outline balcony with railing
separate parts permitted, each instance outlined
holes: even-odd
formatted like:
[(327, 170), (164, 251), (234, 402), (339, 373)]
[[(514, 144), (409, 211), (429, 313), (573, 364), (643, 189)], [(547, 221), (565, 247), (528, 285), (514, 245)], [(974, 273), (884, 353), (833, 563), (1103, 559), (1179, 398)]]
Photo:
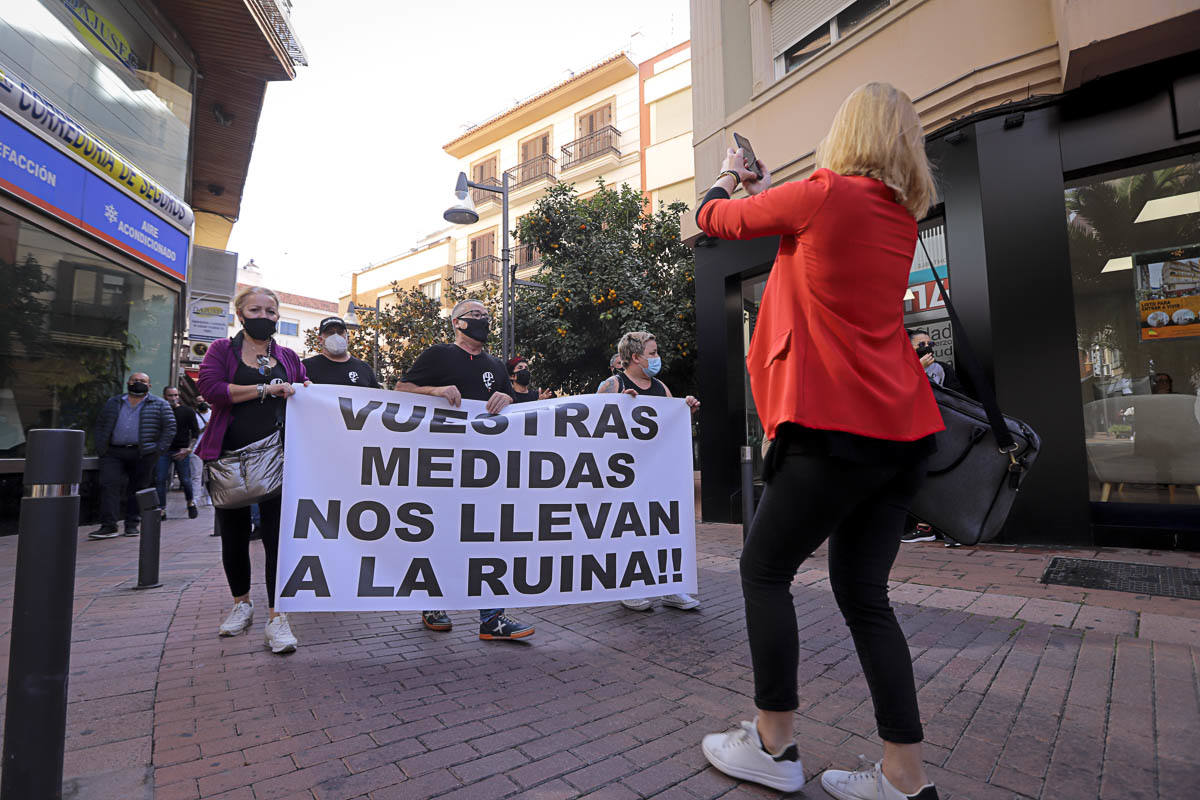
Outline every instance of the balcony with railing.
[(486, 281), (501, 282), (501, 259), (493, 255), (488, 255), (455, 265), (454, 268), (453, 281), (455, 285), (462, 286), (469, 285)]
[(542, 258), (541, 254), (533, 244), (522, 244), (513, 248), (512, 255), (514, 267), (518, 269), (524, 269), (539, 266), (542, 262)]
[(509, 184), (511, 191), (527, 187), (531, 187), (542, 181), (553, 181), (557, 180), (556, 174), (557, 162), (553, 157), (544, 153), (507, 170), (505, 174), (509, 176)]
[(612, 126), (605, 126), (589, 134), (566, 144), (562, 146), (562, 170), (568, 170), (607, 155), (619, 159), (621, 155), (619, 148), (620, 132)]
[[(477, 207), (482, 207), (489, 203), (493, 203), (500, 206), (502, 197), (500, 193), (481, 189), (472, 188), (471, 193), (472, 199)], [(502, 184), (498, 178), (492, 177), (487, 177), (474, 181), (476, 183), (500, 188)]]

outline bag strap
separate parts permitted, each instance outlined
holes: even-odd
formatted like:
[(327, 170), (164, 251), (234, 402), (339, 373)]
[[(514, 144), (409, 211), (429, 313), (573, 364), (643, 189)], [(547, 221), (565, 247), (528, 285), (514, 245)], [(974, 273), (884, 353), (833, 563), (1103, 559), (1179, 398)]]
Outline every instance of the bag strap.
[(961, 356), (961, 363), (965, 367), (971, 383), (978, 393), (1000, 451), (1012, 455), (1019, 447), (1008, 428), (998, 403), (992, 383), (984, 371), (975, 355), (965, 331), (950, 299), (949, 295), (937, 273), (936, 265), (930, 256), (923, 240), (918, 232), (918, 241), (930, 265), (933, 276), (950, 317), (955, 336), (955, 349)]

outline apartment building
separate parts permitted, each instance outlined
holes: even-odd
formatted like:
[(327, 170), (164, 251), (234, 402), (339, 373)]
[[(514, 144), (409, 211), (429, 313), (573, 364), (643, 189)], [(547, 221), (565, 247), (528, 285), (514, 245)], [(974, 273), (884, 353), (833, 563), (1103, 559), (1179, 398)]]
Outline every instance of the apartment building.
[[(692, 0), (693, 129), (697, 193), (711, 185), (734, 131), (749, 139), (778, 182), (804, 179), (813, 169), (814, 152), (840, 103), (853, 88), (873, 80), (889, 81), (911, 96), (921, 117), (940, 190), (939, 203), (919, 227), (935, 263), (915, 255), (903, 307), (906, 325), (937, 333), (940, 359), (960, 356), (945, 310), (932, 288), (933, 273), (949, 279), (956, 307), (1007, 412), (1030, 423), (1045, 439), (1042, 454), (1025, 485), (1004, 534), (1008, 541), (1200, 547), (1196, 515), (1200, 508), (1200, 331), (1192, 321), (1200, 299), (1185, 283), (1145, 336), (1139, 295), (1148, 264), (1194, 260), (1200, 251), (1200, 9), (1197, 0), (1003, 0)], [(705, 519), (730, 520), (740, 516), (739, 445), (760, 443), (762, 434), (741, 366), (778, 241), (731, 242), (702, 240), (691, 225), (696, 248), (699, 369), (700, 385), (736, 387), (706, 396), (700, 439)]]
[[(695, 191), (692, 179), (690, 46), (686, 41), (637, 65), (624, 51), (583, 70), (470, 129), (444, 146), (474, 183), (500, 186), (508, 176), (510, 231), (554, 183), (573, 183), (584, 196), (595, 190), (597, 180), (640, 188), (651, 203), (693, 202)], [(472, 225), (448, 227), (429, 235), (398, 256), (354, 273), (349, 293), (339, 300), (340, 308), (386, 304), (393, 280), (403, 288), (419, 287), (433, 299), (442, 299), (445, 281), (470, 289), (490, 281), (500, 284), (503, 249), (500, 194), (484, 190), (471, 189), (480, 220)], [(540, 254), (531, 246), (518, 246), (514, 238), (509, 244), (514, 272), (519, 279), (531, 276), (540, 264)]]

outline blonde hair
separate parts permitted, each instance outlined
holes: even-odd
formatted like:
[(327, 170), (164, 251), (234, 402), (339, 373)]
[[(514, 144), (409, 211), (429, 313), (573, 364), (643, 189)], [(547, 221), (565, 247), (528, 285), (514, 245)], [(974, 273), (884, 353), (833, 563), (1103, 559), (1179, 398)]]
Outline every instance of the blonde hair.
[(924, 145), (924, 137), (919, 118), (910, 98), (906, 94), (888, 83), (872, 82), (859, 87), (850, 93), (836, 113), (828, 133), (816, 150), (816, 166), (844, 175), (860, 175), (878, 179), (895, 192), (896, 199), (916, 219), (922, 219), (936, 199), (936, 189)]
[(234, 301), (235, 311), (240, 312), (243, 307), (252, 295), (265, 295), (270, 297), (276, 303), (277, 311), (281, 302), (275, 292), (265, 287), (257, 286), (251, 286), (243, 289), (236, 294)]
[(625, 333), (618, 342), (618, 353), (628, 366), (635, 355), (641, 355), (650, 341), (655, 340), (655, 335), (645, 331)]

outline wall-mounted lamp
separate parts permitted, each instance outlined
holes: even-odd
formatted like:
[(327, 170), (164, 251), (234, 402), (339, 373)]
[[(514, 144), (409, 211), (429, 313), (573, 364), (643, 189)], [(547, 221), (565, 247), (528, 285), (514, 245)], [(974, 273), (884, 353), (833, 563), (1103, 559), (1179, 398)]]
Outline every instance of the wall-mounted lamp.
[(211, 111), (218, 124), (224, 127), (230, 127), (236, 118), (236, 115), (227, 112), (220, 103), (214, 103), (211, 108)]

